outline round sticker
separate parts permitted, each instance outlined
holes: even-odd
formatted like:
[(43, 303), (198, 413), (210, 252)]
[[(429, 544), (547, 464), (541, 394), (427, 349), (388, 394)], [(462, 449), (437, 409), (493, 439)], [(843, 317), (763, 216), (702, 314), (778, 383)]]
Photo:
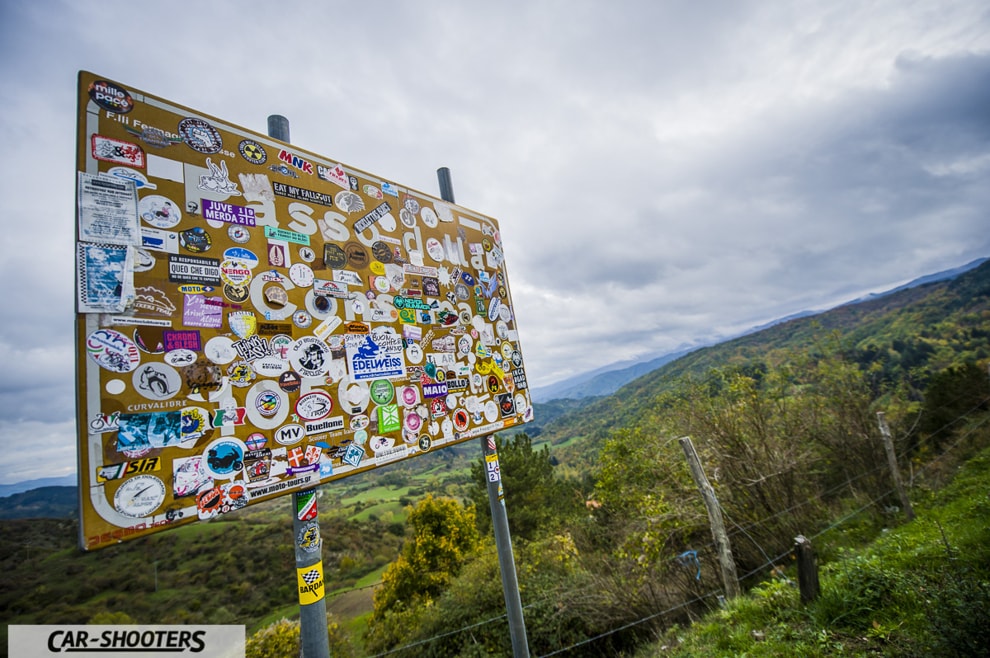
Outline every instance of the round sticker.
[(378, 379), (370, 383), (370, 398), (378, 405), (382, 405), (389, 404), (394, 397), (395, 390), (393, 385), (388, 379)]
[(419, 403), (419, 392), (417, 388), (413, 386), (402, 386), (399, 392), (399, 399), (405, 407), (412, 407)]
[(98, 329), (88, 336), (86, 342), (86, 348), (88, 356), (101, 367), (111, 372), (122, 373), (130, 372), (136, 369), (140, 361), (140, 354), (137, 346), (126, 336), (112, 329)]
[(415, 412), (405, 414), (404, 422), (405, 428), (411, 432), (418, 432), (418, 431), (422, 425), (422, 418)]
[(292, 317), (293, 322), (297, 327), (306, 328), (310, 326), (312, 322), (312, 316), (306, 311), (299, 310), (294, 313)]
[(250, 386), (256, 377), (256, 374), (251, 364), (243, 360), (237, 360), (228, 367), (226, 371), (231, 385), (241, 388)]
[(227, 284), (233, 286), (240, 286), (248, 284), (252, 278), (252, 271), (250, 267), (246, 262), (232, 259), (228, 259), (223, 261), (220, 266), (220, 278)]
[(157, 477), (150, 475), (138, 475), (123, 482), (114, 495), (114, 507), (119, 513), (132, 518), (142, 518), (151, 515), (164, 501), (166, 490), (164, 482)]
[(341, 191), (335, 195), (334, 201), (338, 208), (348, 213), (357, 212), (363, 210), (365, 206), (364, 202), (360, 195), (350, 191)]
[(231, 437), (223, 437), (210, 443), (203, 454), (207, 473), (216, 479), (230, 479), (242, 471), (244, 455), (246, 447), (242, 440)]
[(104, 80), (96, 80), (89, 85), (88, 94), (91, 100), (100, 107), (112, 113), (125, 114), (131, 111), (134, 106), (134, 100), (126, 89), (112, 82)]
[(354, 416), (350, 418), (350, 428), (355, 431), (366, 429), (370, 425), (370, 420), (368, 416), (364, 414)]
[(424, 355), (423, 351), (419, 344), (415, 343), (411, 343), (406, 349), (406, 357), (411, 364), (418, 364), (422, 362)]
[(434, 260), (440, 262), (444, 260), (446, 255), (444, 248), (440, 241), (437, 239), (432, 237), (427, 239), (426, 244), (426, 249), (429, 256)]
[(292, 393), (298, 391), (301, 386), (301, 378), (299, 374), (290, 370), (280, 374), (278, 381), (279, 388), (287, 393)]
[(206, 409), (199, 407), (184, 407), (181, 412), (180, 424), (181, 438), (182, 442), (197, 440), (211, 430), (209, 418), (210, 414)]
[(259, 450), (265, 447), (267, 443), (267, 439), (263, 433), (256, 432), (248, 436), (245, 443), (248, 450)]
[(226, 282), (223, 286), (223, 293), (226, 298), (232, 302), (237, 303), (244, 303), (249, 297), (250, 293), (250, 289), (248, 285), (232, 285)]
[(176, 349), (166, 353), (163, 358), (166, 363), (175, 367), (183, 367), (194, 363), (197, 357), (196, 352), (188, 349)]
[(289, 278), (294, 284), (300, 287), (308, 287), (312, 286), (314, 279), (314, 272), (309, 266), (303, 263), (295, 263), (289, 269)]
[(372, 255), (375, 260), (382, 263), (391, 263), (393, 259), (391, 247), (386, 243), (382, 241), (375, 241), (372, 246)]
[(432, 445), (432, 441), (430, 437), (426, 435), (422, 435), (418, 441), (418, 445), (421, 451), (425, 452), (429, 451)]
[(484, 415), (487, 422), (494, 422), (498, 417), (499, 412), (498, 409), (498, 405), (494, 401), (490, 400), (485, 403), (484, 410)]
[(232, 225), (228, 227), (227, 233), (229, 238), (234, 242), (240, 244), (246, 244), (250, 239), (250, 233), (248, 229), (242, 226), (236, 225)]
[(396, 221), (394, 217), (390, 212), (379, 219), (378, 225), (383, 231), (389, 233), (394, 232), (397, 226)]
[(187, 250), (193, 253), (200, 253), (208, 251), (212, 245), (212, 237), (201, 227), (196, 227), (179, 232), (180, 245)]
[(154, 227), (162, 229), (169, 229), (179, 224), (182, 217), (181, 211), (177, 205), (166, 197), (159, 195), (150, 195), (140, 200), (138, 210), (141, 219)]
[[(219, 152), (223, 147), (222, 138), (218, 130), (206, 121), (198, 118), (183, 118), (178, 125), (178, 131), (184, 142), (191, 148), (203, 154), (211, 154)], [(226, 173), (226, 167), (224, 163), (224, 173)]]
[(350, 377), (343, 377), (338, 385), (338, 402), (346, 413), (353, 415), (364, 413), (368, 405), (370, 398), (370, 393), (368, 384), (360, 381), (351, 381)]
[(465, 430), (467, 428), (469, 420), (469, 416), (466, 410), (462, 409), (457, 409), (454, 414), (453, 420), (455, 429), (460, 432)]
[(233, 347), (233, 341), (229, 338), (225, 336), (215, 336), (208, 341), (204, 347), (203, 351), (206, 357), (212, 362), (219, 365), (225, 365), (232, 362), (237, 356), (237, 352)]
[(410, 212), (407, 208), (402, 208), (399, 212), (399, 217), (400, 221), (405, 227), (410, 228), (414, 228), (416, 224), (416, 215)]
[(126, 383), (119, 379), (110, 379), (106, 384), (105, 389), (109, 394), (114, 395), (118, 395), (123, 392), (126, 388)]
[(333, 402), (331, 397), (326, 393), (322, 391), (313, 391), (300, 397), (295, 406), (296, 413), (300, 418), (311, 421), (320, 419), (328, 415), (333, 410)]
[(437, 215), (433, 209), (429, 207), (423, 207), (421, 210), (420, 215), (423, 219), (425, 225), (431, 228), (435, 228), (438, 224), (438, 219)]
[(328, 345), (314, 336), (305, 336), (295, 341), (290, 348), (288, 353), (289, 361), (297, 372), (304, 377), (319, 377), (324, 375), (328, 372), (332, 356)]
[(261, 416), (268, 418), (275, 416), (278, 412), (282, 404), (282, 397), (276, 392), (272, 390), (263, 390), (254, 398), (254, 406)]
[(203, 485), (209, 484), (210, 480), (203, 469), (201, 456), (180, 459), (174, 461), (173, 492), (174, 497), (182, 497), (196, 494)]
[(180, 375), (172, 366), (162, 363), (151, 362), (141, 366), (134, 371), (132, 382), (134, 389), (144, 397), (151, 400), (167, 400), (175, 396), (181, 388), (182, 382)]
[(302, 425), (296, 424), (291, 424), (280, 427), (274, 434), (275, 441), (281, 445), (290, 446), (300, 442), (305, 437), (305, 429)]
[(256, 165), (263, 165), (267, 160), (267, 153), (263, 146), (254, 140), (248, 139), (243, 139), (238, 146), (238, 150), (241, 156), (250, 163)]
[(368, 255), (364, 248), (358, 243), (353, 242), (345, 244), (344, 249), (349, 265), (354, 268), (359, 270), (367, 267), (369, 260)]
[(299, 256), (304, 262), (308, 263), (312, 263), (315, 259), (316, 255), (314, 250), (307, 246), (301, 246), (298, 251)]

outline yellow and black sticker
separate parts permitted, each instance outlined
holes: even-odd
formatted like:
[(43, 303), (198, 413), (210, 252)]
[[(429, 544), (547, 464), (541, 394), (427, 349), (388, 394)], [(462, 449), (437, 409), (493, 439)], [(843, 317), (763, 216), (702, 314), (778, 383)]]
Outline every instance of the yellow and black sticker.
[(324, 578), (322, 560), (315, 564), (301, 568), (297, 568), (297, 580), (300, 605), (306, 605), (315, 603), (323, 599), (325, 595), (324, 584)]

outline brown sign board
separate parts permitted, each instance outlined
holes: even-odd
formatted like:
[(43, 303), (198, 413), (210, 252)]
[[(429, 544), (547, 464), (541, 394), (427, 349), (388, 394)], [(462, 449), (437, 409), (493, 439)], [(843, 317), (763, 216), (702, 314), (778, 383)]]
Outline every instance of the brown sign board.
[(81, 547), (90, 550), (193, 521), (207, 520), (240, 508), (525, 423), (533, 417), (497, 220), (89, 72), (80, 72), (78, 94), (76, 257), (76, 351)]

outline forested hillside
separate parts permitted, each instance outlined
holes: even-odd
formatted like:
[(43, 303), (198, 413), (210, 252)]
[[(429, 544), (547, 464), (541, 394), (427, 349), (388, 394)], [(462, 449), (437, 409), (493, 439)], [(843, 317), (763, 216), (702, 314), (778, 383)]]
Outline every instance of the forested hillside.
[[(990, 263), (951, 281), (935, 283), (785, 324), (690, 354), (590, 404), (556, 401), (523, 433), (498, 437), (499, 457), (529, 642), (533, 655), (602, 656), (644, 650), (657, 635), (717, 608), (723, 589), (705, 509), (676, 438), (691, 436), (721, 504), (743, 590), (770, 579), (794, 579), (789, 554), (796, 534), (814, 537), (824, 565), (904, 522), (881, 443), (877, 412), (885, 413), (912, 499), (929, 502), (965, 461), (990, 443)], [(320, 521), (331, 611), (338, 614), (335, 655), (460, 656), (511, 654), (486, 492), (486, 468), (473, 441), (369, 476), (322, 488)], [(9, 575), (0, 589), (0, 611), (9, 623), (79, 623), (101, 621), (245, 623), (252, 632), (296, 611), (287, 502), (262, 506), (88, 554), (78, 553), (71, 521), (7, 521), (0, 523), (0, 563)], [(250, 656), (285, 656), (297, 630), (289, 622), (273, 626), (250, 642)], [(873, 649), (917, 646), (883, 617)], [(986, 489), (969, 486), (956, 496), (983, 496), (965, 507), (987, 517)], [(880, 588), (896, 586), (896, 573), (870, 574)], [(926, 586), (938, 589), (948, 581), (931, 578)], [(950, 553), (957, 539), (946, 535)]]

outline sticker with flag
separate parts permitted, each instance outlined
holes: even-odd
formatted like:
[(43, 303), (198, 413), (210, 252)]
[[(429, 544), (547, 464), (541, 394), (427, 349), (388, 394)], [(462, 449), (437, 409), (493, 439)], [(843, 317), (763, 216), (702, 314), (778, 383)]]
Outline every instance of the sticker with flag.
[(308, 490), (310, 491), (298, 492), (294, 495), (296, 499), (297, 517), (299, 521), (307, 521), (315, 519), (318, 514), (317, 499), (315, 490)]
[(325, 597), (323, 567), (322, 560), (310, 566), (302, 567), (297, 567), (297, 580), (300, 605), (306, 605), (318, 602)]

